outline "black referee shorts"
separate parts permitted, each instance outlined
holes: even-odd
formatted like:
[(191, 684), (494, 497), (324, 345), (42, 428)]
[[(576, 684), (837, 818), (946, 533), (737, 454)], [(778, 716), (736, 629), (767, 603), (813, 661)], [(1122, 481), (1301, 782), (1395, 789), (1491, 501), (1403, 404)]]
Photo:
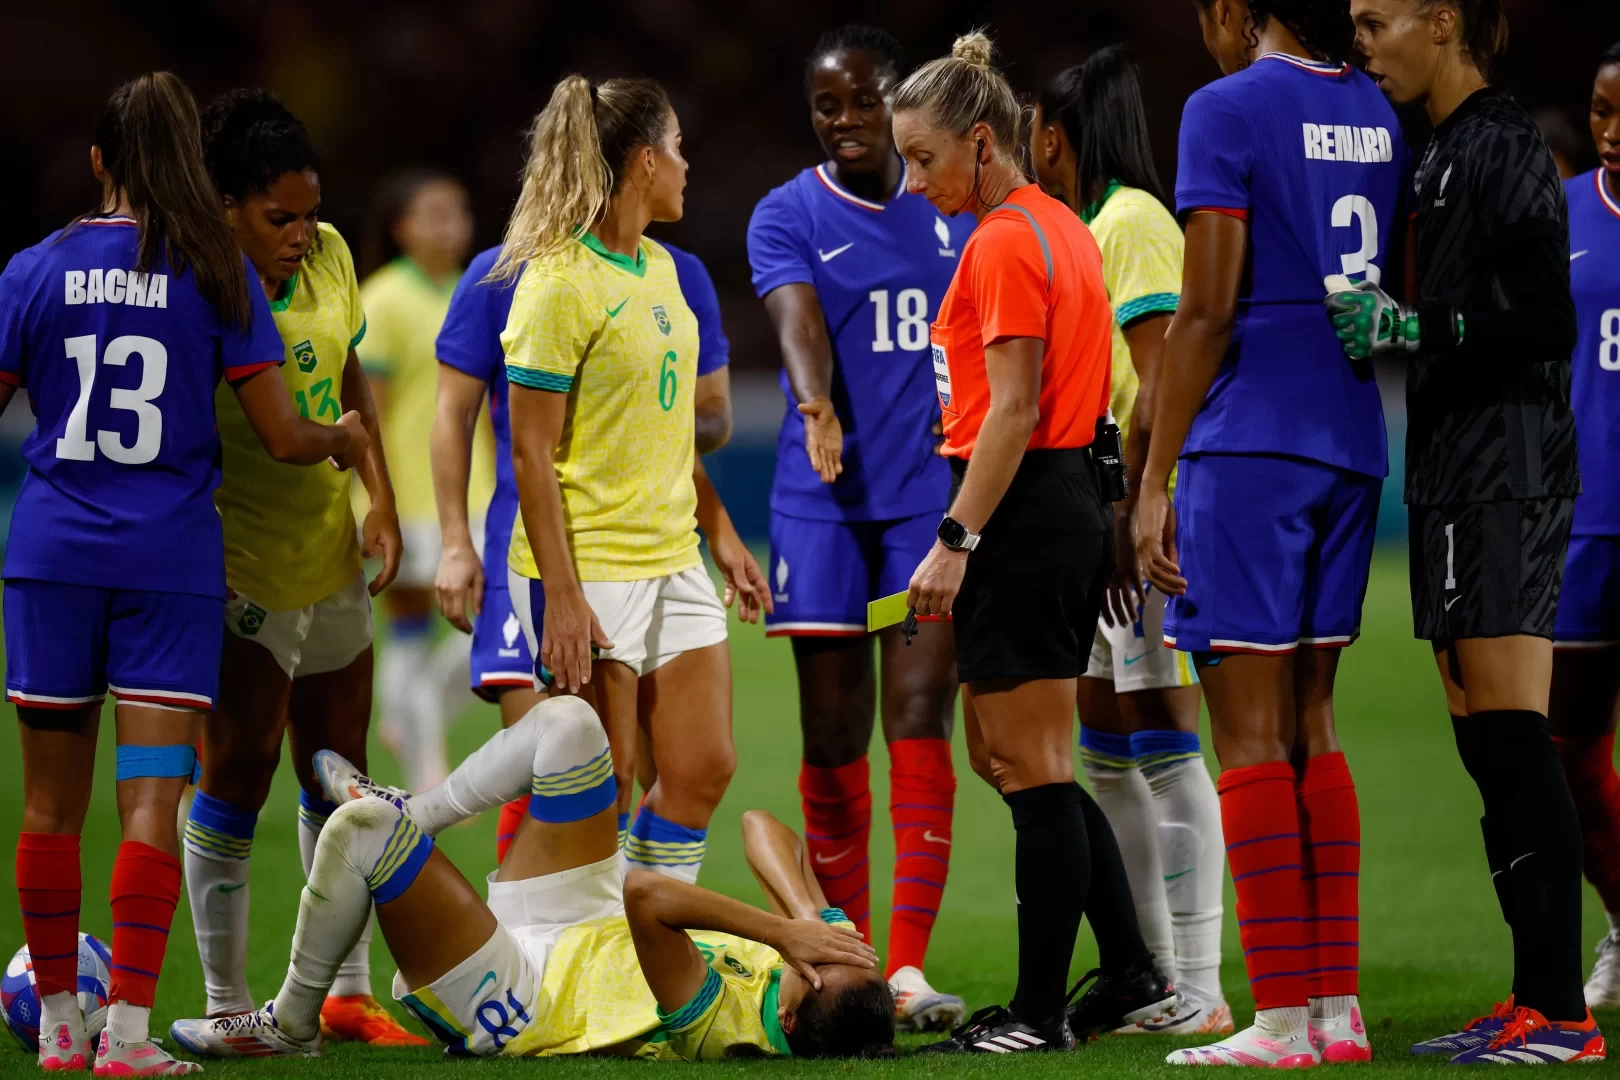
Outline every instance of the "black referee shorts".
[[(997, 678), (1036, 679), (1078, 678), (1087, 668), (1107, 579), (1113, 564), (1112, 508), (1101, 500), (1088, 450), (1028, 450), (1007, 492), (983, 530), (979, 546), (969, 554), (963, 584), (952, 611), (959, 679), (965, 684)], [(953, 460), (953, 500), (965, 473), (966, 463)]]
[(1416, 638), (1429, 641), (1527, 635), (1552, 639), (1574, 512), (1574, 499), (1550, 497), (1436, 507), (1409, 505), (1410, 581)]

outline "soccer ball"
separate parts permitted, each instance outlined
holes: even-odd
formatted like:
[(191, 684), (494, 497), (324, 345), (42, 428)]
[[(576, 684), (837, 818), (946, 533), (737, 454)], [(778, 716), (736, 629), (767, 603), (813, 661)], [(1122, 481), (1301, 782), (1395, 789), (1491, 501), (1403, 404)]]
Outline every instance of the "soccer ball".
[[(31, 958), (26, 944), (11, 959), (0, 982), (0, 1002), (8, 1028), (27, 1051), (36, 1051), (41, 1014)], [(77, 992), (91, 1040), (97, 1038), (105, 1025), (107, 1015), (110, 955), (106, 946), (93, 936), (81, 932), (78, 936)]]

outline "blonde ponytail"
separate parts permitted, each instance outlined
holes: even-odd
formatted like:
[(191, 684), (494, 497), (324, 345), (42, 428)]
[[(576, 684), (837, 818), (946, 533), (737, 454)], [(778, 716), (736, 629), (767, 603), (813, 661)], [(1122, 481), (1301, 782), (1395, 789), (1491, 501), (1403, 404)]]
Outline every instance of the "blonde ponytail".
[(670, 107), (664, 89), (649, 79), (612, 79), (593, 87), (583, 75), (569, 75), (560, 80), (531, 128), (521, 191), (506, 230), (501, 253), (490, 273), (491, 281), (515, 281), (526, 261), (544, 259), (566, 248), (580, 229), (590, 228), (602, 217), (617, 187), (626, 159), (640, 147), (657, 144), (663, 138)]

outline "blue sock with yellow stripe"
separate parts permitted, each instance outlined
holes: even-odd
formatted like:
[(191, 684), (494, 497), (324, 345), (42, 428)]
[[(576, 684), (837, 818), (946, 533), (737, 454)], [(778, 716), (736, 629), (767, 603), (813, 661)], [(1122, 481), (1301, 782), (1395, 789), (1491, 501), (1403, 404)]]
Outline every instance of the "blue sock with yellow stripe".
[[(539, 821), (550, 823), (567, 823), (591, 818), (613, 805), (617, 798), (617, 787), (611, 755), (604, 734), (600, 751), (585, 762), (541, 774), (537, 770), (532, 779), (529, 815)], [(566, 755), (548, 754), (545, 762), (537, 752), (536, 769), (553, 764), (557, 757)]]
[(622, 851), (625, 848), (628, 840), (629, 824), (630, 816), (628, 812), (620, 812), (617, 817), (617, 826), (619, 846)]
[(695, 829), (672, 822), (659, 816), (646, 805), (642, 805), (630, 827), (625, 853), (629, 866), (662, 874), (695, 884), (706, 849), (707, 829)]
[(1130, 751), (1144, 775), (1151, 780), (1155, 775), (1186, 761), (1202, 759), (1200, 739), (1198, 732), (1144, 730), (1132, 734), (1129, 738)]
[(249, 901), (249, 866), (258, 814), (199, 791), (195, 796), (184, 827), (183, 860), (186, 885), (206, 987), (208, 1013), (217, 1015), (256, 1008), (246, 980)]

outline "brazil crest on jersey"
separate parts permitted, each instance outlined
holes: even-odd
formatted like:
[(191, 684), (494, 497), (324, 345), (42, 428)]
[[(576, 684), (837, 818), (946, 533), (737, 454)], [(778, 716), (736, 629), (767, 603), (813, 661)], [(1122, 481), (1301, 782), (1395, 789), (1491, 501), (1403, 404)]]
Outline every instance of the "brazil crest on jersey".
[(139, 229), (129, 217), (101, 217), (74, 226), (13, 257), (0, 278), (0, 380), (24, 390), (38, 421), (21, 448), (28, 470), (12, 519), (3, 576), (96, 587), (225, 597), (222, 527), (211, 498), (221, 479), (221, 445), (215, 422), (214, 391), (222, 377), (236, 382), (282, 361), (282, 345), (262, 290), (251, 287), (251, 326), (230, 328), (197, 290), (194, 277), (162, 262), (146, 274), (135, 274)]
[(1620, 536), (1620, 199), (1613, 194), (1620, 178), (1601, 169), (1566, 181), (1570, 223), (1571, 286), (1577, 313), (1578, 339), (1573, 356), (1571, 398), (1575, 412), (1578, 458), (1582, 465), (1583, 490), (1576, 501), (1573, 533)]
[(1373, 379), (1358, 379), (1345, 358), (1323, 304), (1325, 294), (1365, 279), (1383, 281), (1404, 252), (1406, 179), (1411, 167), (1397, 118), (1381, 92), (1367, 76), (1350, 67), (1270, 52), (1239, 72), (1203, 87), (1187, 101), (1182, 119), (1176, 197), (1178, 215), (1213, 208), (1248, 220), (1250, 255), (1228, 352), (1186, 441), (1184, 453), (1253, 453), (1297, 456), (1380, 478), (1387, 473), (1387, 444), (1379, 394)]
[(949, 493), (949, 468), (934, 452), (940, 415), (929, 343), (929, 330), (975, 222), (970, 214), (947, 220), (922, 196), (905, 193), (905, 174), (887, 204), (858, 198), (836, 183), (825, 164), (804, 171), (765, 196), (755, 208), (747, 234), (753, 284), (759, 296), (797, 282), (815, 286), (835, 358), (831, 396), (843, 430), (843, 474), (829, 486), (811, 469), (805, 449), (803, 421), (785, 371), (780, 380), (787, 402), (778, 444), (772, 511), (795, 517), (826, 520), (887, 520), (945, 511)]

